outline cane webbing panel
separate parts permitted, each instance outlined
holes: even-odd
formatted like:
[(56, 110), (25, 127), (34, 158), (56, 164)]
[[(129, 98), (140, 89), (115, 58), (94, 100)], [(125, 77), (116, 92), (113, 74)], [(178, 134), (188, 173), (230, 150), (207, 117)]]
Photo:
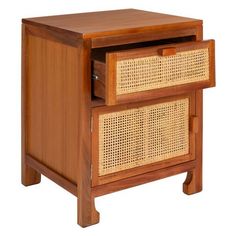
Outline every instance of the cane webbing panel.
[(189, 153), (189, 98), (158, 104), (152, 105), (121, 111), (99, 115), (99, 176), (148, 164), (171, 158)]
[(116, 95), (126, 94), (148, 90), (167, 87), (177, 85), (189, 83), (200, 81), (209, 80), (209, 55), (208, 48), (204, 49), (198, 49), (189, 51), (179, 52), (175, 55), (171, 56), (157, 56), (159, 55), (137, 58), (117, 61), (117, 72), (116, 76), (117, 80), (116, 87)]

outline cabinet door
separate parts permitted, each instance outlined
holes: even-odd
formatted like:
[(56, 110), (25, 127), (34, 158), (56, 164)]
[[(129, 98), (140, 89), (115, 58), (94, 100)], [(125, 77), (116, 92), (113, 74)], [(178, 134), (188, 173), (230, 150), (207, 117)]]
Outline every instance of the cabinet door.
[(136, 175), (188, 161), (194, 159), (194, 132), (190, 129), (197, 126), (191, 124), (192, 121), (196, 122), (195, 111), (195, 98), (194, 93), (185, 95), (170, 97), (152, 101), (122, 105), (98, 107), (93, 109), (92, 116), (93, 120), (92, 125), (92, 156), (93, 174), (92, 178), (93, 186), (106, 183)]

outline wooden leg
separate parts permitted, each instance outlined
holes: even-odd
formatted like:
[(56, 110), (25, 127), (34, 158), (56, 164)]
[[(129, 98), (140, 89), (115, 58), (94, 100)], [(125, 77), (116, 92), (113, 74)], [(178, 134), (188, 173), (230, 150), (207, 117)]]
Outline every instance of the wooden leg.
[(183, 184), (183, 192), (186, 194), (190, 195), (202, 191), (202, 173), (200, 169), (199, 168), (195, 168), (194, 170), (188, 172), (187, 175), (185, 182)]
[(78, 47), (78, 51), (80, 58), (79, 63), (80, 61), (79, 69), (80, 67), (79, 80), (79, 96), (78, 100), (81, 101), (79, 108), (79, 146), (78, 169), (78, 179), (77, 183), (78, 187), (78, 224), (83, 227), (86, 227), (95, 224), (99, 222), (99, 214), (95, 208), (94, 197), (92, 194), (92, 182), (91, 178), (92, 174), (92, 168), (91, 135), (91, 59), (91, 40), (83, 40)]
[(189, 195), (192, 194), (199, 192), (202, 190), (202, 121), (203, 115), (202, 116), (203, 104), (202, 102), (203, 98), (202, 90), (198, 90), (197, 92), (196, 90), (196, 116), (198, 117), (199, 123), (199, 128), (197, 133), (195, 137), (196, 141), (195, 142), (195, 151), (196, 167), (192, 170), (187, 173), (187, 177), (184, 183), (183, 184), (183, 192)]
[(21, 181), (23, 185), (28, 186), (40, 183), (41, 179), (41, 174), (36, 171), (30, 167), (26, 164), (25, 156), (26, 155), (22, 156), (22, 160), (21, 175)]
[(91, 225), (96, 224), (99, 222), (99, 212), (96, 210), (95, 205), (95, 201), (94, 197), (84, 196), (80, 196), (78, 199), (78, 224), (82, 227), (86, 227)]
[(26, 160), (26, 103), (26, 80), (27, 74), (26, 76), (27, 58), (27, 37), (26, 32), (25, 25), (22, 25), (22, 68), (21, 97), (21, 104), (22, 108), (21, 119), (22, 124), (21, 125), (22, 130), (21, 133), (22, 134), (21, 141), (22, 149), (21, 170), (21, 181), (23, 185), (27, 186), (40, 183), (41, 179), (41, 175), (33, 169), (27, 165)]

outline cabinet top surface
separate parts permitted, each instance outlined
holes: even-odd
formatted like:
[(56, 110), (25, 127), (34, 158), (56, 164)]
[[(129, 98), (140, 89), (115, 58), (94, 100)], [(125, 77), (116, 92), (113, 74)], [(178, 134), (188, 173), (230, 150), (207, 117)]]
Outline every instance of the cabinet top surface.
[(78, 34), (79, 37), (84, 38), (88, 38), (103, 37), (108, 35), (112, 35), (134, 33), (163, 29), (172, 29), (180, 27), (189, 27), (198, 25), (203, 24), (201, 20), (177, 16), (132, 9), (125, 9), (121, 10), (117, 10), (96, 12), (52, 16), (31, 18), (23, 19), (22, 22), (24, 23), (36, 25), (42, 27), (50, 28), (50, 29), (62, 32), (64, 30), (72, 32)]

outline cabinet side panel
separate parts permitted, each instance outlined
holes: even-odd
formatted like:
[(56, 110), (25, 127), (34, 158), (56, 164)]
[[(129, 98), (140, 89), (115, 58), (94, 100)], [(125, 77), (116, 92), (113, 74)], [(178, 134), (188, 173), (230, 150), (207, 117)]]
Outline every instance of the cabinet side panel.
[(78, 153), (78, 95), (77, 91), (78, 85), (78, 73), (77, 69), (78, 57), (78, 52), (76, 48), (38, 37), (29, 35), (29, 59), (27, 91), (27, 118), (28, 122), (27, 133), (28, 140), (27, 145), (27, 153), (31, 155), (48, 167), (70, 180), (76, 183), (76, 169)]

